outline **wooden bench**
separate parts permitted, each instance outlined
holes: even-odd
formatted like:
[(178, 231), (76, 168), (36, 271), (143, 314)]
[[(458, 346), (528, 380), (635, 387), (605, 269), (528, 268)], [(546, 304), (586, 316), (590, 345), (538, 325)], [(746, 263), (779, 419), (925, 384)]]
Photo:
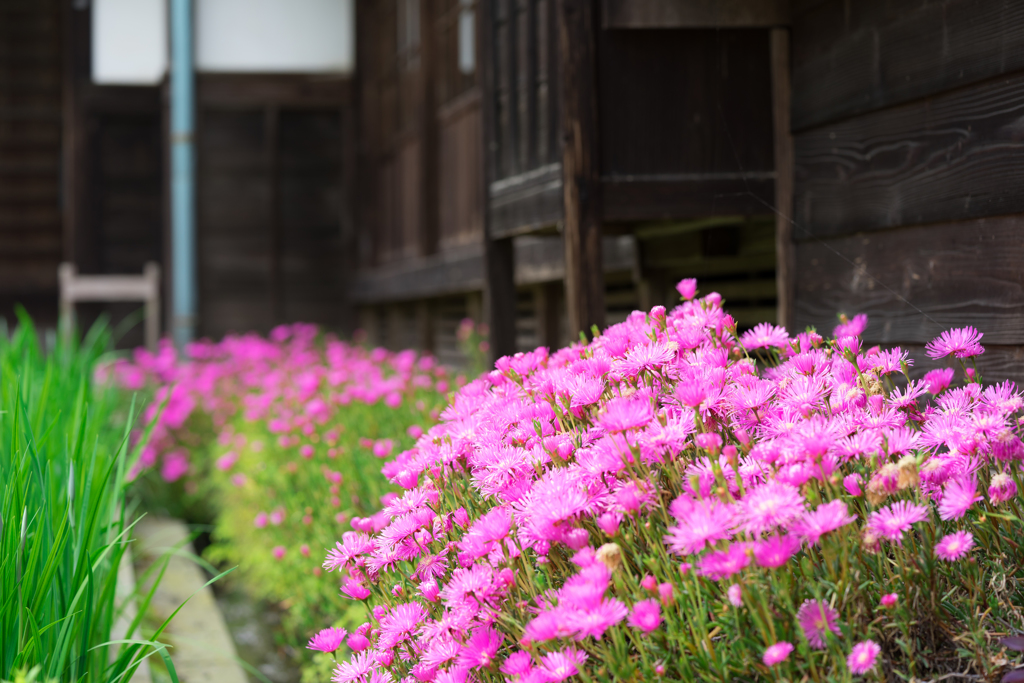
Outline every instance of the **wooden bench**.
[(160, 265), (154, 262), (145, 263), (142, 275), (79, 275), (74, 263), (60, 263), (58, 272), (60, 299), (61, 332), (65, 337), (65, 342), (69, 342), (74, 328), (74, 307), (77, 302), (98, 302), (103, 303), (133, 301), (145, 302), (145, 344), (152, 351), (156, 350), (159, 337), (160, 305)]

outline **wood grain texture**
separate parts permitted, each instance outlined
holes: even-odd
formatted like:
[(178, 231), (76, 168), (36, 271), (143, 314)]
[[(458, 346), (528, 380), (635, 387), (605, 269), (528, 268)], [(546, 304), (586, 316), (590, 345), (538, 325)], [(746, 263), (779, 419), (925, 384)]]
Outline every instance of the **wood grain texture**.
[(513, 164), (511, 141), (513, 131), (511, 101), (515, 96), (511, 71), (515, 64), (510, 59), (510, 8), (508, 3), (483, 2), (477, 17), (478, 34), (484, 37), (480, 47), (483, 87), (482, 131), (485, 148), (483, 170), (484, 231), (482, 249), (483, 300), (487, 301), (486, 312), (487, 323), (491, 328), (491, 357), (497, 358), (515, 351), (515, 321), (510, 312), (515, 311), (514, 254), (512, 241), (500, 236), (490, 206), (488, 191), (495, 179), (508, 173)]
[(602, 0), (602, 27), (608, 29), (691, 28), (735, 28), (770, 27), (788, 24), (790, 17), (790, 0)]
[(604, 283), (601, 265), (601, 227), (602, 223), (597, 82), (597, 59), (596, 38), (599, 9), (596, 0), (559, 0), (558, 10), (559, 44), (562, 83), (563, 179), (564, 215), (563, 232), (566, 272), (565, 280), (567, 309), (571, 334), (581, 331), (589, 331), (592, 326), (603, 327), (605, 318)]
[(800, 130), (862, 113), (888, 107), (1024, 69), (1024, 4), (1014, 0), (941, 0), (929, 2), (894, 2), (890, 0), (830, 0), (794, 14), (793, 127)]
[(457, 111), (439, 120), (440, 130), (440, 167), (443, 171), (438, 174), (440, 225), (440, 245), (441, 249), (481, 240), (483, 235), (483, 211), (484, 195), (483, 160), (480, 99), (478, 90), (473, 90), (475, 96)]
[(1018, 159), (1024, 148), (1024, 76), (1019, 75), (945, 93), (933, 98), (866, 115), (797, 135), (795, 141), (796, 163), (796, 238), (834, 236), (858, 231), (930, 222), (958, 220), (1024, 211), (1024, 195), (1020, 192), (1024, 171)]
[(860, 234), (826, 241), (803, 242), (797, 246), (796, 330), (812, 324), (824, 333), (831, 333), (838, 313), (867, 313), (870, 321), (864, 338), (871, 343), (926, 343), (948, 328), (973, 325), (985, 334), (984, 344), (1013, 345), (1024, 341), (1024, 272), (1020, 265), (1024, 257), (1024, 244), (1019, 237), (1024, 226), (1024, 216), (1017, 215), (954, 223), (903, 228), (885, 232)]
[(0, 0), (0, 186), (0, 278), (0, 315), (13, 322), (13, 304), (23, 301), (40, 326), (54, 323), (57, 314), (56, 285), (56, 267), (62, 256), (61, 152), (62, 124), (62, 6), (54, 0), (41, 0), (29, 3), (17, 0)]
[(554, 225), (563, 219), (564, 213), (562, 166), (558, 162), (490, 184), (488, 206), (491, 234), (499, 238), (530, 233)]
[(362, 305), (396, 301), (408, 301), (480, 290), (484, 289), (485, 267), (482, 245), (437, 254), (430, 257), (410, 260), (400, 264), (379, 267), (357, 273), (351, 284), (349, 295), (354, 302)]
[(793, 239), (793, 225), (794, 157), (791, 125), (790, 34), (786, 28), (776, 28), (771, 31), (771, 64), (774, 140), (774, 156), (776, 169), (775, 188), (776, 286), (778, 294), (777, 305), (778, 320), (785, 326), (791, 326), (793, 322), (793, 304), (795, 285), (795, 259)]
[(688, 30), (667, 29), (647, 31), (601, 31), (598, 37), (598, 87), (602, 176), (768, 172), (773, 170), (772, 96), (769, 31), (756, 29)]
[[(977, 367), (984, 383), (991, 383), (1011, 380), (1020, 385), (1024, 380), (1024, 346), (1016, 345), (1002, 345), (984, 344), (986, 352), (977, 359)], [(934, 360), (928, 358), (924, 345), (900, 345), (914, 361), (909, 373), (912, 379), (921, 378), (927, 371), (938, 368), (953, 367), (956, 371), (956, 383), (959, 384), (963, 377), (959, 364), (946, 359)]]
[(602, 184), (604, 219), (609, 222), (624, 222), (684, 219), (708, 216), (765, 213), (771, 210), (775, 199), (773, 172), (716, 174), (687, 174), (681, 177), (671, 175), (647, 177), (603, 177)]

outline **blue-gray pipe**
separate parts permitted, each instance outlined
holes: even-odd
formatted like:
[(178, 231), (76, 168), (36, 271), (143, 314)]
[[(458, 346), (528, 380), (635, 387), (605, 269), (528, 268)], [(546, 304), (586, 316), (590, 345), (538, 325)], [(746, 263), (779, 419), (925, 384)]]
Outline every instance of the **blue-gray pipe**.
[(172, 244), (172, 333), (175, 344), (180, 350), (195, 337), (197, 298), (195, 218), (194, 91), (192, 0), (171, 0), (170, 7), (171, 31), (171, 167), (172, 171), (171, 202)]

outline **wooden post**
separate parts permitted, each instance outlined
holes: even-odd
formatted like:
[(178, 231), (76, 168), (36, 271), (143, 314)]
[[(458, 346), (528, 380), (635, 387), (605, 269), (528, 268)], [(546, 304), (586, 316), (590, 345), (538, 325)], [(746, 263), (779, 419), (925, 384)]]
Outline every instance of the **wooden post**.
[(596, 58), (596, 35), (599, 12), (596, 0), (559, 0), (558, 11), (559, 48), (562, 84), (563, 164), (564, 215), (563, 234), (565, 257), (565, 286), (570, 335), (574, 340), (580, 331), (590, 332), (592, 324), (603, 328), (605, 319), (604, 288), (601, 247), (601, 200), (598, 152), (598, 138)]
[(161, 313), (160, 304), (161, 268), (157, 262), (148, 262), (144, 265), (143, 277), (147, 285), (147, 297), (145, 301), (145, 344), (150, 351), (155, 353), (158, 345)]
[(559, 338), (560, 306), (562, 283), (555, 281), (537, 285), (534, 289), (534, 301), (536, 321), (537, 339), (538, 345), (554, 350), (562, 345)]
[(438, 251), (440, 212), (439, 205), (440, 186), (439, 137), (435, 90), (438, 78), (437, 42), (436, 38), (437, 28), (435, 0), (420, 0), (420, 83), (421, 91), (420, 127), (421, 157), (420, 184), (422, 215), (420, 225), (421, 231), (419, 248), (421, 255), (429, 255)]
[(494, 51), (497, 47), (497, 42), (494, 38), (494, 1), (486, 0), (480, 3), (477, 15), (477, 39), (478, 63), (481, 67), (483, 120), (484, 178), (483, 188), (484, 196), (484, 243), (486, 315), (489, 328), (489, 341), (492, 360), (516, 353), (516, 290), (514, 280), (514, 247), (512, 239), (494, 239), (491, 233), (489, 190), (491, 183), (496, 176), (495, 101), (496, 95), (494, 65)]
[(791, 128), (791, 94), (789, 30), (785, 28), (772, 28), (770, 42), (774, 132), (776, 233), (776, 271), (778, 323), (793, 332), (795, 284), (795, 249), (793, 238), (794, 155)]
[(283, 262), (284, 241), (280, 197), (281, 193), (280, 152), (280, 116), (278, 108), (274, 105), (268, 105), (264, 112), (264, 161), (269, 190), (268, 203), (270, 274), (269, 300), (271, 315), (271, 326), (285, 323)]
[(433, 327), (433, 307), (429, 300), (421, 300), (415, 303), (415, 317), (417, 341), (417, 348), (421, 351), (427, 353), (434, 353), (435, 349)]

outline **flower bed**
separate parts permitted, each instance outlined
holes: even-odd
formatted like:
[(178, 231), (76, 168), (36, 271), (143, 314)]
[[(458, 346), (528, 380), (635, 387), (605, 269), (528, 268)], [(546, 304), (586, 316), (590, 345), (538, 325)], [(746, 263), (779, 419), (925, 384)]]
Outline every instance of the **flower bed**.
[[(313, 326), (295, 325), (275, 329), (268, 339), (256, 335), (230, 336), (218, 343), (201, 342), (190, 345), (183, 360), (167, 342), (156, 355), (138, 349), (132, 361), (121, 360), (108, 369), (119, 385), (132, 390), (150, 389), (155, 397), (145, 417), (156, 420), (149, 448), (143, 450), (139, 472), (150, 506), (163, 506), (194, 521), (211, 521), (213, 545), (204, 553), (210, 559), (240, 566), (240, 579), (252, 597), (282, 602), (287, 608), (286, 641), (296, 644), (328, 615), (333, 619), (348, 606), (338, 592), (338, 580), (321, 571), (319, 558), (343, 530), (379, 531), (386, 521), (379, 508), (396, 496), (379, 471), (382, 458), (410, 445), (435, 419), (453, 380), (430, 356), (365, 349), (319, 336)], [(183, 495), (184, 507), (174, 500)]]
[(927, 347), (929, 357), (950, 359), (953, 366), (911, 381), (905, 351), (864, 347), (859, 338), (867, 319), (844, 320), (828, 342), (812, 331), (793, 336), (767, 323), (739, 336), (717, 293), (695, 299), (696, 282), (682, 281), (680, 307), (635, 314), (587, 344), (502, 358), (493, 371), (461, 388), (434, 427), (382, 469), (405, 493), (387, 503), (383, 529), (346, 531), (323, 565), (339, 575), (346, 595), (369, 603), (373, 616), (357, 628), (326, 628), (308, 647), (340, 656), (333, 681), (561, 681), (578, 675), (581, 680), (848, 680), (861, 674), (890, 680), (931, 677), (957, 671), (989, 680), (1013, 666), (1022, 638), (1004, 638), (1024, 628), (1024, 556), (1018, 493), (1024, 447), (1017, 433), (1022, 400), (1013, 383), (984, 386), (973, 364), (982, 336), (970, 328), (945, 333)]

